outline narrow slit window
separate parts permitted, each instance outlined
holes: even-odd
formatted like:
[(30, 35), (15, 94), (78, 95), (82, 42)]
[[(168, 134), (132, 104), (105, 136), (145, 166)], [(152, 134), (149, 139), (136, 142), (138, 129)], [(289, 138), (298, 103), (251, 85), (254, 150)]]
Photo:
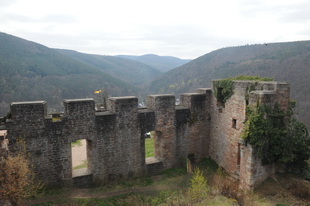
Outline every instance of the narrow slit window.
[(232, 128), (237, 129), (237, 120), (233, 118), (232, 121)]

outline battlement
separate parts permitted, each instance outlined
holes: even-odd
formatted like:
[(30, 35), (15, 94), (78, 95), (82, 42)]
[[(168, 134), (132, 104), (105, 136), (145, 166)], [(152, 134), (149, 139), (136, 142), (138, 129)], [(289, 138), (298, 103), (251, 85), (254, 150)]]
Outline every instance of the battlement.
[[(50, 184), (57, 184), (64, 181), (73, 183), (72, 169), (71, 142), (84, 138), (87, 142), (88, 169), (91, 176), (86, 177), (92, 181), (107, 182), (117, 179), (156, 173), (160, 170), (189, 164), (189, 169), (198, 161), (209, 156), (239, 181), (242, 186), (249, 189), (275, 171), (270, 167), (266, 167), (261, 165), (259, 160), (255, 159), (250, 145), (243, 145), (240, 136), (244, 126), (247, 105), (254, 104), (273, 104), (277, 102), (284, 109), (288, 107), (290, 91), (290, 85), (286, 83), (276, 82), (234, 81), (232, 96), (224, 103), (220, 104), (214, 94), (214, 88), (200, 88), (194, 93), (180, 94), (180, 104), (176, 106), (176, 96), (169, 94), (149, 95), (146, 100), (146, 108), (138, 108), (138, 98), (133, 96), (123, 97), (110, 97), (107, 102), (107, 110), (96, 112), (94, 99), (74, 99), (64, 100), (64, 113), (51, 116), (47, 114), (47, 102), (43, 101), (27, 102), (15, 102), (11, 104), (11, 119), (7, 121), (5, 125), (8, 132), (8, 138), (12, 140), (21, 137), (26, 139), (27, 148), (31, 155), (36, 173), (40, 179)], [(145, 159), (145, 134), (154, 130), (155, 140), (154, 146), (155, 154), (151, 161)], [(213, 84), (219, 80), (213, 80)]]
[[(290, 91), (290, 86), (288, 83), (280, 82), (266, 82), (248, 81), (238, 80), (234, 82), (234, 93), (241, 96), (245, 94), (250, 86), (255, 85), (254, 89), (250, 93), (253, 102), (259, 100), (264, 102), (268, 96), (270, 101), (279, 102), (279, 101), (285, 105), (282, 100), (286, 101), (289, 99)], [(47, 111), (47, 107), (48, 105), (46, 101), (31, 101), (27, 102), (13, 102), (11, 105), (11, 110), (12, 120), (17, 121), (23, 121), (23, 118), (32, 121), (44, 121), (44, 118), (48, 118)], [(64, 109), (63, 116), (73, 118), (85, 118), (91, 116), (95, 116), (103, 113), (95, 110), (95, 101), (91, 97), (86, 99), (67, 99), (63, 101)], [(123, 97), (112, 97), (108, 99), (107, 110), (113, 113), (121, 113), (129, 109), (133, 109), (136, 113), (138, 109), (138, 98), (131, 96)], [(206, 98), (211, 99), (212, 90), (209, 88), (199, 88), (196, 93), (185, 93), (180, 95), (180, 105), (186, 107), (201, 107)], [(164, 109), (176, 109), (175, 104), (176, 96), (169, 94), (158, 94), (156, 95), (151, 95), (147, 97), (147, 105), (145, 109), (153, 110)], [(213, 80), (212, 82), (220, 81), (218, 80)], [(106, 110), (104, 114), (108, 114)]]
[(12, 119), (16, 121), (22, 121), (24, 120), (22, 119), (17, 119), (23, 117), (24, 119), (28, 119), (31, 121), (41, 121), (46, 116), (47, 112), (46, 101), (32, 101), (30, 102), (13, 102), (11, 105), (11, 109)]
[(95, 112), (95, 102), (93, 99), (89, 98), (87, 99), (72, 99), (64, 100), (63, 105), (64, 103), (64, 115), (70, 118), (86, 118), (92, 116), (94, 116)]

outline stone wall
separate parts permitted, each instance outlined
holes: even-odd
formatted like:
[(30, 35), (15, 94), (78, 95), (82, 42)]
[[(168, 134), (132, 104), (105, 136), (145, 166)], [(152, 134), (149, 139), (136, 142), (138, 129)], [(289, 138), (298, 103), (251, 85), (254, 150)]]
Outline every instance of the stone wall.
[[(24, 138), (27, 143), (27, 148), (30, 153), (37, 176), (47, 184), (71, 184), (79, 179), (72, 176), (71, 142), (81, 139), (87, 139), (88, 176), (84, 178), (88, 185), (91, 180), (99, 183), (148, 174), (153, 174), (161, 170), (178, 166), (186, 167), (186, 162), (194, 163), (206, 157), (210, 157), (234, 177), (240, 180), (241, 187), (249, 189), (275, 171), (273, 166), (262, 166), (254, 156), (250, 145), (245, 145), (240, 136), (244, 126), (246, 106), (250, 104), (279, 102), (282, 108), (287, 108), (289, 97), (289, 85), (285, 83), (268, 82), (235, 81), (234, 86), (234, 92), (231, 98), (224, 104), (218, 102), (211, 89), (201, 88), (195, 93), (182, 94), (180, 98), (180, 105), (175, 106), (175, 95), (152, 95), (147, 97), (147, 108), (138, 108), (138, 99), (134, 97), (117, 97), (109, 98), (106, 111), (96, 111), (94, 99), (64, 100), (64, 113), (56, 119), (47, 114), (47, 105), (46, 101), (11, 103), (11, 110), (12, 118), (6, 122), (8, 137), (12, 143), (18, 138)], [(145, 159), (145, 133), (155, 130), (155, 156), (150, 159)]]

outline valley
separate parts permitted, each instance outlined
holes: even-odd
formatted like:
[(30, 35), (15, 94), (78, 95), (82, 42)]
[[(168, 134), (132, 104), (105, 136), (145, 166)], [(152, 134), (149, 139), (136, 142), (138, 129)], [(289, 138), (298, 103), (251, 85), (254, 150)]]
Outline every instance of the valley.
[(51, 111), (62, 111), (62, 101), (66, 99), (83, 98), (87, 97), (94, 98), (99, 101), (99, 97), (93, 92), (103, 89), (111, 96), (137, 96), (143, 103), (147, 95), (165, 93), (178, 95), (185, 92), (192, 92), (197, 88), (210, 87), (210, 80), (240, 75), (248, 75), (272, 78), (276, 81), (282, 81), (291, 83), (291, 97), (298, 102), (296, 107), (298, 118), (310, 128), (310, 82), (310, 41), (306, 41), (239, 46), (224, 48), (211, 52), (191, 61), (179, 59), (174, 57), (163, 57), (151, 54), (139, 56), (128, 55), (108, 56), (82, 53), (75, 51), (60, 49), (52, 49), (45, 46), (0, 32), (0, 73), (0, 116), (5, 116), (9, 110), (9, 103), (16, 101), (46, 100)]

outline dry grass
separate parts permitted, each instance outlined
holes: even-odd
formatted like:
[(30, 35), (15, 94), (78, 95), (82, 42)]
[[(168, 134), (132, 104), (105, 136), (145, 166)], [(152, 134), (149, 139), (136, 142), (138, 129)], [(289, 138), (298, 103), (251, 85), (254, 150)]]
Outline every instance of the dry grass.
[(310, 183), (300, 179), (296, 179), (294, 176), (286, 174), (278, 174), (269, 178), (257, 187), (255, 191), (249, 195), (243, 197), (244, 205), (255, 206), (265, 205), (267, 206), (271, 205), (282, 206), (296, 205), (301, 206), (310, 206)]

